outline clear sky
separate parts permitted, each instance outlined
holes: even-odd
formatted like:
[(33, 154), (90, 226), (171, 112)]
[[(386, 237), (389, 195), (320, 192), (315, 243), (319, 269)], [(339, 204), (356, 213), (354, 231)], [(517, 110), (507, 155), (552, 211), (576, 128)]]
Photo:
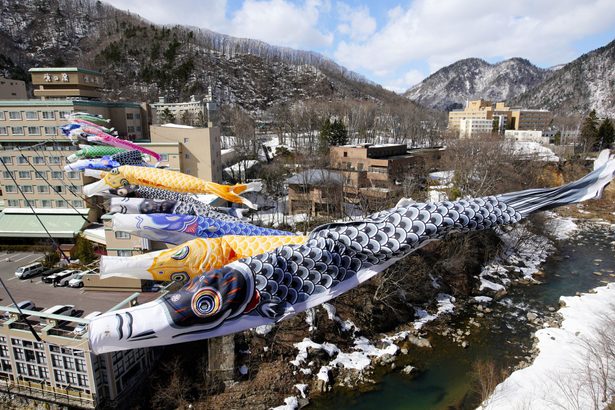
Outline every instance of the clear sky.
[(271, 44), (320, 52), (342, 65), (391, 90), (403, 91), (444, 66), (463, 58), (478, 57), (493, 63), (512, 57), (522, 57), (543, 68), (568, 62), (615, 39), (615, 0), (410, 0), (404, 1), (392, 0), (106, 0), (112, 5), (138, 14), (154, 23), (191, 25), (238, 37), (258, 39)]

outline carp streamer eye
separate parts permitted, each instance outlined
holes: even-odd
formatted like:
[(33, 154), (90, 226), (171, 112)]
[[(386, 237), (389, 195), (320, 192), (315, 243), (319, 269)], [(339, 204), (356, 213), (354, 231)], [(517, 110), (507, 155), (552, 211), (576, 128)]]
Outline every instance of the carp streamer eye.
[(222, 303), (222, 299), (220, 293), (215, 289), (207, 287), (196, 292), (193, 296), (191, 302), (191, 307), (193, 311), (198, 317), (205, 318), (214, 315), (220, 311)]
[(172, 281), (180, 282), (181, 283), (185, 283), (189, 281), (190, 280), (190, 276), (185, 272), (176, 272), (172, 274), (171, 275), (170, 277)]
[(188, 255), (190, 250), (189, 247), (190, 246), (184, 246), (174, 254), (171, 257), (172, 259), (177, 260), (181, 260), (185, 259)]
[(115, 175), (119, 174), (119, 170), (118, 168), (114, 168), (108, 172), (110, 172), (110, 173)]

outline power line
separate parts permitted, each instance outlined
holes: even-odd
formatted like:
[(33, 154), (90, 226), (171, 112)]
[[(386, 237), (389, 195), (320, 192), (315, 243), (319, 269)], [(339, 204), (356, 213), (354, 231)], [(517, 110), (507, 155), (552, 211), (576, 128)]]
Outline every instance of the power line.
[[(40, 177), (46, 182), (48, 186), (52, 188), (73, 210), (75, 210), (78, 215), (87, 222), (90, 223), (90, 221), (79, 212), (66, 198), (60, 194), (60, 192), (55, 189), (40, 172), (38, 172), (25, 155), (22, 153), (20, 148), (17, 148), (20, 153), (21, 157), (25, 159), (25, 160), (35, 172), (37, 172)], [(12, 179), (13, 178), (14, 181), (14, 179), (11, 174)], [(21, 193), (21, 188), (20, 191)]]
[(30, 322), (27, 318), (23, 313), (21, 309), (4, 283), (0, 277), (0, 283), (5, 290), (11, 300), (16, 308), (19, 312), (21, 318), (25, 321), (29, 328), (29, 329), (35, 338), (38, 342), (42, 342), (42, 340), (38, 334), (35, 330)]
[(60, 247), (57, 243), (53, 238), (47, 229), (39, 216), (35, 211), (32, 205), (23, 192), (20, 186), (15, 179), (12, 173), (5, 164), (4, 160), (0, 156), (0, 161), (7, 172), (17, 187), (17, 188), (34, 215), (37, 219), (53, 244), (56, 249), (60, 251), (65, 260), (70, 263), (70, 259), (66, 256)]

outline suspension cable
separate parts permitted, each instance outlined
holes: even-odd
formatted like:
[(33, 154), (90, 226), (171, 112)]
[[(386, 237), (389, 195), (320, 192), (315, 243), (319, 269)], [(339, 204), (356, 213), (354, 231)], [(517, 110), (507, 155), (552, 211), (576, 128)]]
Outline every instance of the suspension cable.
[(58, 244), (48, 231), (38, 214), (35, 211), (32, 205), (23, 192), (20, 186), (15, 179), (12, 173), (5, 164), (4, 160), (0, 156), (0, 161), (7, 172), (15, 184), (17, 188), (34, 215), (37, 219), (53, 244), (56, 249), (60, 251), (65, 260), (70, 263), (70, 260), (62, 250)]

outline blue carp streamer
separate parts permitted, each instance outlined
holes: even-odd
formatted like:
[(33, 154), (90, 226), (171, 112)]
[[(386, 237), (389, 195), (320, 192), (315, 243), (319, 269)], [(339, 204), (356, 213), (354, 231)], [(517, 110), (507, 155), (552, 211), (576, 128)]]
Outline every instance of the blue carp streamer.
[[(103, 314), (91, 320), (89, 334), (91, 347), (95, 353), (184, 342), (226, 335), (262, 325), (275, 323), (340, 295), (357, 286), (430, 241), (438, 239), (453, 231), (474, 231), (517, 222), (531, 213), (598, 197), (615, 175), (615, 160), (606, 153), (602, 154), (596, 162), (594, 171), (578, 181), (556, 188), (530, 190), (495, 196), (434, 203), (410, 203), (402, 201), (397, 207), (373, 214), (360, 221), (326, 224), (314, 230), (305, 244), (283, 246), (256, 256), (241, 259), (193, 278), (182, 288), (146, 304)], [(172, 229), (183, 229), (180, 225)]]
[(116, 214), (112, 216), (113, 230), (127, 232), (144, 238), (168, 243), (179, 244), (197, 237), (204, 238), (215, 238), (226, 235), (261, 236), (278, 235), (294, 235), (291, 233), (275, 229), (265, 228), (242, 222), (226, 221), (200, 216), (172, 214)]

